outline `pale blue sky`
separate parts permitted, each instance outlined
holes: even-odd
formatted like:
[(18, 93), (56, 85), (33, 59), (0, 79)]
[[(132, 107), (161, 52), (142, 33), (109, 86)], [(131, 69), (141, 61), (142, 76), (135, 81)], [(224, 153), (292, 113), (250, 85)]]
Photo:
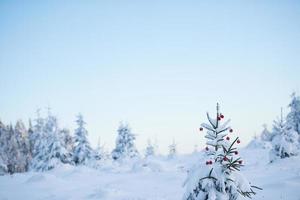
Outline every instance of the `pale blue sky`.
[(161, 152), (166, 152), (168, 145), (175, 139), (181, 152), (191, 152), (196, 144), (202, 147), (205, 139), (198, 131), (199, 124), (205, 120), (205, 111), (214, 112), (216, 101), (220, 102), (224, 114), (232, 119), (232, 126), (246, 144), (254, 134), (261, 132), (261, 125), (266, 122), (270, 127), (272, 120), (278, 115), (281, 106), (285, 107), (289, 102), (289, 96), (293, 91), (300, 92), (300, 3), (296, 1), (173, 1), (123, 1), (42, 1), (0, 1), (0, 118), (7, 123), (22, 119), (34, 118), (36, 108), (51, 106), (58, 117), (62, 126), (74, 129), (75, 116), (79, 111), (85, 116), (92, 144), (96, 145), (98, 136), (109, 148), (113, 147), (119, 120), (129, 121), (134, 132), (138, 134), (137, 145), (141, 150), (148, 138), (157, 139)]

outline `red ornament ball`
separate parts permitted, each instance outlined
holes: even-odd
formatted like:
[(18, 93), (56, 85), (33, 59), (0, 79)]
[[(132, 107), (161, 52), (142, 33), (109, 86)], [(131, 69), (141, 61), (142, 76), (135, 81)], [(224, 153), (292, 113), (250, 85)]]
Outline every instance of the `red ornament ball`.
[(229, 138), (227, 135), (226, 140), (230, 140), (230, 136)]
[(203, 128), (201, 127), (198, 129), (201, 131), (203, 131)]
[(239, 164), (242, 164), (244, 162), (241, 160), (240, 159)]
[(233, 131), (233, 129), (230, 129), (229, 132), (232, 133)]
[(207, 151), (210, 149), (207, 147), (204, 149)]
[(237, 140), (238, 145), (241, 141), (239, 140)]
[(220, 122), (221, 118), (221, 117), (217, 117), (217, 118)]
[(222, 159), (225, 161), (229, 160), (228, 159), (226, 156)]
[(238, 151), (233, 152), (236, 154), (234, 155), (238, 155)]
[(222, 115), (221, 113), (220, 118), (222, 118), (223, 120), (224, 116), (223, 113)]
[(206, 161), (206, 165), (211, 165), (212, 163), (211, 159), (210, 161)]

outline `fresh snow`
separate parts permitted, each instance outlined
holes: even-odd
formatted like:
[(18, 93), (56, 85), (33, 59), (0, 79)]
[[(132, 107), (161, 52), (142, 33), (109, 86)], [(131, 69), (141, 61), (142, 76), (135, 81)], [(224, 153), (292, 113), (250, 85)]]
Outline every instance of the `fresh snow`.
[[(187, 171), (194, 166), (205, 163), (204, 157), (202, 152), (186, 155), (178, 155), (174, 158), (170, 158), (166, 156), (151, 156), (146, 159), (139, 159), (125, 160), (121, 162), (109, 161), (99, 161), (97, 169), (84, 166), (80, 166), (62, 165), (56, 168), (46, 172), (31, 172), (0, 176), (0, 200), (17, 200), (21, 199), (40, 200), (69, 200), (84, 199), (91, 200), (181, 200), (184, 193), (184, 189), (183, 185), (187, 175)], [(241, 155), (246, 166), (241, 169), (243, 174), (252, 182), (256, 185), (263, 188), (257, 195), (253, 196), (254, 200), (300, 200), (300, 156), (296, 156), (283, 159), (279, 159), (270, 164), (269, 161), (269, 149), (255, 148), (249, 147), (240, 151)]]

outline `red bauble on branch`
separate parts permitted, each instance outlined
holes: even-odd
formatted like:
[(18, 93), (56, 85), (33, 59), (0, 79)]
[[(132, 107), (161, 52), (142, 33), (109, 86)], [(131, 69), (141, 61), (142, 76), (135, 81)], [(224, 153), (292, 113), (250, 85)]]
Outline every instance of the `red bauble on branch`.
[(242, 164), (244, 162), (241, 160), (239, 160), (239, 164)]
[(212, 163), (211, 159), (210, 161), (206, 161), (206, 165), (211, 165)]
[(224, 117), (223, 113), (222, 115), (221, 113), (220, 118), (223, 119)]
[(233, 129), (230, 129), (229, 132), (232, 133), (233, 131)]
[(239, 140), (237, 140), (237, 142), (239, 145), (241, 141)]
[(210, 149), (207, 147), (204, 149), (207, 151)]
[(226, 140), (230, 140), (230, 136), (229, 138), (227, 135)]
[(201, 127), (198, 129), (201, 131), (203, 131), (203, 128)]

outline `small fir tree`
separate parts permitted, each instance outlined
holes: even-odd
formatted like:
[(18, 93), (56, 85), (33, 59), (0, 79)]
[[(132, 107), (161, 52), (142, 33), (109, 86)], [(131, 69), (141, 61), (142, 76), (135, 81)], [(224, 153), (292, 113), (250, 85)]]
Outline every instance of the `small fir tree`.
[(8, 159), (9, 161), (8, 152), (6, 151), (7, 147), (7, 143), (8, 131), (8, 127), (6, 126), (0, 121), (0, 175), (4, 175), (4, 174), (8, 173)]
[(4, 175), (8, 172), (7, 165), (5, 161), (2, 156), (4, 155), (0, 154), (0, 175)]
[(85, 127), (85, 123), (81, 114), (78, 114), (76, 122), (78, 127), (75, 131), (74, 143), (73, 156), (73, 160), (76, 165), (82, 165), (80, 164), (87, 165), (92, 164), (93, 160), (94, 162), (93, 150), (91, 147), (87, 137), (88, 136), (88, 132)]
[(65, 129), (59, 130), (59, 136), (58, 136), (60, 141), (61, 141), (62, 148), (64, 148), (66, 154), (64, 155), (66, 156), (64, 162), (68, 163), (73, 164), (73, 155), (72, 153), (74, 145), (73, 137), (70, 134), (70, 133), (69, 129), (63, 128)]
[(98, 142), (97, 147), (94, 152), (94, 156), (95, 160), (101, 160), (105, 158), (105, 154), (104, 145), (101, 145), (100, 137), (99, 139), (98, 137)]
[(130, 128), (129, 128), (128, 124), (121, 123), (117, 131), (118, 133), (118, 135), (116, 141), (116, 146), (114, 150), (112, 152), (112, 158), (115, 160), (117, 160), (125, 158), (130, 158), (137, 157), (139, 154), (136, 148), (134, 143), (135, 139), (136, 139), (134, 134), (132, 133)]
[(169, 158), (173, 158), (176, 157), (177, 153), (177, 143), (176, 145), (175, 140), (173, 140), (172, 144), (169, 145), (169, 152), (168, 156)]
[(57, 121), (56, 117), (51, 114), (49, 109), (48, 113), (48, 117), (45, 119), (45, 123), (43, 129), (43, 134), (41, 137), (40, 145), (38, 146), (38, 150), (36, 155), (33, 160), (32, 164), (32, 168), (36, 171), (45, 171), (50, 170), (63, 163), (67, 163), (68, 162), (67, 157), (67, 152), (64, 146), (60, 136), (59, 137), (60, 132)]
[(292, 100), (290, 104), (289, 103), (290, 111), (287, 116), (287, 127), (288, 129), (292, 129), (298, 133), (300, 136), (300, 97), (295, 95), (297, 94), (295, 93), (291, 94)]
[(298, 147), (298, 140), (299, 136), (296, 131), (292, 128), (289, 127), (283, 117), (282, 111), (281, 109), (281, 114), (280, 118), (274, 121), (273, 128), (273, 134), (274, 136), (271, 142), (272, 146), (272, 148), (270, 151), (270, 161), (272, 162), (278, 158), (284, 158), (292, 156), (297, 155), (299, 150)]
[(18, 148), (19, 153), (20, 157), (18, 161), (18, 172), (24, 172), (28, 170), (30, 159), (31, 161), (30, 149), (28, 137), (28, 132), (24, 124), (21, 120), (18, 120), (15, 126), (15, 134), (17, 142)]
[(152, 144), (152, 143), (149, 139), (147, 142), (147, 146), (145, 152), (145, 157), (147, 158), (151, 156), (154, 156), (155, 154), (156, 149), (154, 144)]
[(261, 133), (261, 140), (263, 141), (270, 142), (273, 138), (274, 137), (273, 133), (269, 131), (266, 124), (263, 124), (263, 131)]
[[(36, 112), (37, 116), (35, 120), (33, 121), (35, 122), (34, 126), (31, 125), (31, 121), (29, 121), (29, 142), (32, 159), (31, 165), (37, 161), (37, 163), (39, 159), (37, 156), (40, 150), (44, 144), (45, 139), (46, 135), (45, 137), (44, 127), (45, 121), (41, 116), (40, 114), (40, 110), (39, 108)], [(31, 167), (32, 169), (32, 166)]]
[(8, 156), (8, 160), (7, 164), (8, 172), (11, 174), (17, 172), (19, 172), (19, 169), (18, 162), (20, 158), (20, 153), (18, 147), (18, 145), (15, 132), (13, 127), (11, 123), (10, 125), (7, 134), (8, 134), (6, 138), (7, 144), (5, 150)]
[(219, 112), (219, 107), (217, 104), (217, 111), (216, 118), (212, 119), (207, 112), (207, 118), (210, 124), (202, 123), (199, 131), (207, 130), (205, 137), (207, 140), (206, 155), (207, 159), (205, 163), (190, 172), (185, 183), (186, 189), (183, 199), (186, 200), (235, 200), (241, 197), (247, 197), (251, 198), (251, 196), (256, 194), (253, 189), (258, 187), (251, 185), (247, 179), (239, 172), (241, 167), (243, 166), (243, 162), (235, 145), (240, 143), (240, 139), (238, 137), (232, 140), (228, 134), (234, 131), (232, 128), (228, 126), (230, 119), (223, 123), (224, 115)]

